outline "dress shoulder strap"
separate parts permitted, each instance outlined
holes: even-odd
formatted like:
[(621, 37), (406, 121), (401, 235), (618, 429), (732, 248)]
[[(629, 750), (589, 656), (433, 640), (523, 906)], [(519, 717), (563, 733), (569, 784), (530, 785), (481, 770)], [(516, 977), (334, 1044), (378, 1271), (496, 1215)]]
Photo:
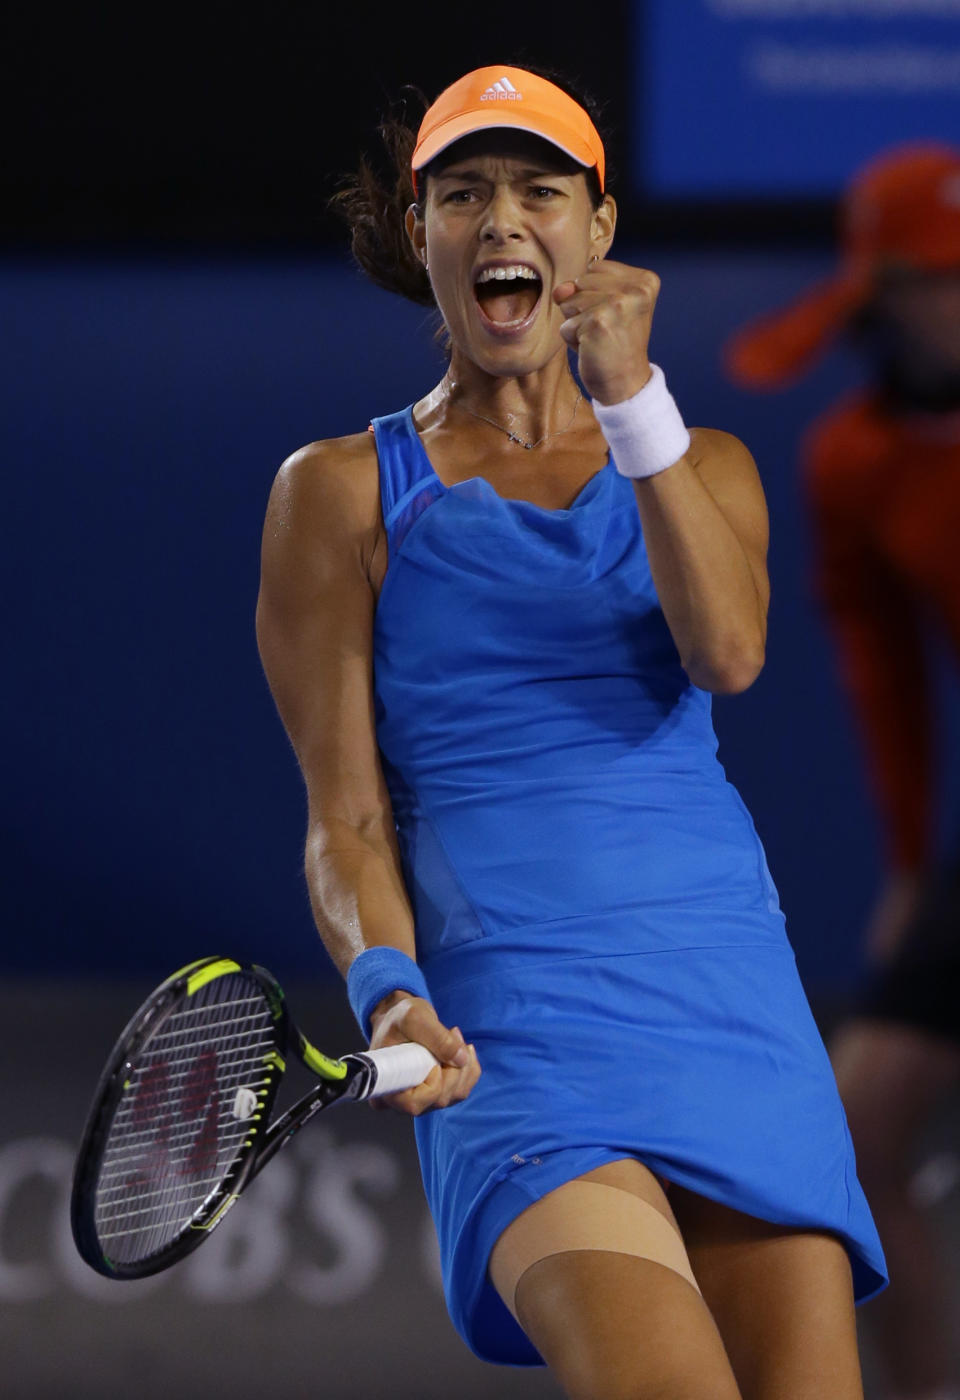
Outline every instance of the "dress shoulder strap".
[(391, 552), (397, 549), (410, 526), (425, 506), (442, 494), (444, 487), (430, 465), (416, 432), (412, 417), (412, 406), (401, 411), (372, 419), (378, 457), (381, 507)]

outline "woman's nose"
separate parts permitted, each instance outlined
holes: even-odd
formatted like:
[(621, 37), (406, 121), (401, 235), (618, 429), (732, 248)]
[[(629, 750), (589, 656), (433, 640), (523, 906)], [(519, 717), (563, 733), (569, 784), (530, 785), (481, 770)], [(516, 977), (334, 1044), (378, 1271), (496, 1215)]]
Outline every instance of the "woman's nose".
[(485, 210), (480, 231), (481, 240), (487, 242), (504, 242), (511, 239), (519, 240), (523, 238), (518, 206), (510, 191), (499, 187), (494, 192)]

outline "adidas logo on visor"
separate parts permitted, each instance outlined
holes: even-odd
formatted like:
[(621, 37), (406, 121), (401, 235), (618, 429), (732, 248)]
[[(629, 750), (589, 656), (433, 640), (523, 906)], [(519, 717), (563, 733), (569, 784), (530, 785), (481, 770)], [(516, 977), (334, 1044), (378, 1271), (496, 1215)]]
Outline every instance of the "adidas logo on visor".
[(522, 100), (522, 93), (515, 88), (508, 78), (504, 76), (489, 87), (481, 94), (481, 100)]

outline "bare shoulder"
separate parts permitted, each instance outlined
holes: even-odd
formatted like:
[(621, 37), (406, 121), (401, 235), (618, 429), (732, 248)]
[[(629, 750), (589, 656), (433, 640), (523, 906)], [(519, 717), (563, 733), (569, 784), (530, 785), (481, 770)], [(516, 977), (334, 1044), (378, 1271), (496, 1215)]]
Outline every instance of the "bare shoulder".
[(770, 595), (765, 564), (769, 542), (769, 521), (764, 491), (754, 458), (744, 443), (734, 435), (718, 429), (696, 428), (690, 430), (691, 442), (689, 458), (700, 480), (734, 531), (748, 555), (761, 597), (765, 599)]
[(366, 432), (346, 437), (313, 442), (297, 450), (284, 461), (275, 478), (267, 508), (262, 541), (262, 580), (294, 575), (306, 583), (344, 567), (351, 573), (357, 565), (377, 594), (385, 566), (385, 541), (380, 502), (378, 460), (373, 434)]
[(321, 528), (353, 531), (376, 530), (380, 519), (377, 453), (373, 434), (365, 432), (344, 437), (313, 442), (292, 453), (282, 464), (274, 481), (268, 508), (268, 522), (278, 531), (311, 524)]
[(691, 445), (688, 457), (700, 480), (728, 516), (730, 511), (736, 512), (741, 525), (746, 526), (752, 522), (762, 533), (768, 528), (765, 495), (755, 460), (746, 445), (734, 435), (719, 429), (693, 427), (690, 431)]
[(692, 465), (699, 470), (706, 466), (723, 470), (744, 473), (751, 476), (756, 476), (756, 464), (750, 451), (742, 441), (731, 433), (716, 428), (696, 427), (690, 429), (691, 446), (689, 455)]

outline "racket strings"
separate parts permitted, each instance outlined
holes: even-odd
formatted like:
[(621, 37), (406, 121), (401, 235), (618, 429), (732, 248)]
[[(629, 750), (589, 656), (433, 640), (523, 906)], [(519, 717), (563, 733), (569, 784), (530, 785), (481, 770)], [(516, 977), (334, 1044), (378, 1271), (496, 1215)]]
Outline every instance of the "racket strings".
[(205, 984), (162, 1022), (156, 1034), (149, 1038), (133, 1063), (108, 1132), (96, 1192), (95, 1225), (104, 1253), (119, 1263), (137, 1262), (161, 1251), (184, 1232), (217, 1189), (226, 1185), (257, 1122), (256, 1115), (276, 1074), (274, 1019), (265, 995), (246, 973), (229, 973)]

